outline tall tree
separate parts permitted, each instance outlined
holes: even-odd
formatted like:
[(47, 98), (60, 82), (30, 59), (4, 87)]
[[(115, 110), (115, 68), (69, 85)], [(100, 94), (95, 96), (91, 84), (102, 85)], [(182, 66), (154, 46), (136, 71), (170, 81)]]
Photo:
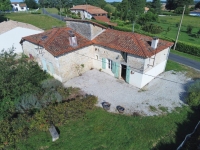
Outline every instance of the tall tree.
[(144, 8), (146, 4), (146, 0), (128, 0), (129, 4), (131, 10), (135, 12), (136, 15), (140, 15), (140, 14), (144, 13)]
[(0, 11), (4, 11), (11, 10), (12, 6), (11, 8), (11, 4), (10, 0), (0, 0)]
[(166, 7), (165, 5), (166, 9), (171, 10), (173, 10), (177, 8), (178, 7), (183, 7), (185, 4), (188, 8), (189, 5), (194, 3), (194, 1), (192, 0), (167, 0)]
[(38, 8), (38, 5), (35, 0), (24, 0), (24, 1), (26, 4), (28, 8), (30, 8), (34, 9)]
[(161, 10), (161, 5), (160, 0), (153, 0), (152, 4), (152, 8), (154, 8), (156, 13), (159, 14), (160, 14)]

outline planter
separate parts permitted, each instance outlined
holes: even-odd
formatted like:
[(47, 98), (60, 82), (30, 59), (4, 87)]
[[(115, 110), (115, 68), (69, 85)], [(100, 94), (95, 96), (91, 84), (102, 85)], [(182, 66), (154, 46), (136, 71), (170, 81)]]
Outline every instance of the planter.
[(102, 107), (106, 110), (110, 110), (110, 106), (111, 104), (107, 102), (103, 102), (102, 105)]
[(116, 109), (117, 109), (119, 113), (123, 113), (125, 109), (125, 108), (121, 106), (117, 106)]

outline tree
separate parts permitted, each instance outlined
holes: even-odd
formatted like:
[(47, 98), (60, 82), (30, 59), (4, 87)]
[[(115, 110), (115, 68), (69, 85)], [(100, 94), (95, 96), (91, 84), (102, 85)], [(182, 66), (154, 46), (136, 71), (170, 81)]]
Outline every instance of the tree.
[(200, 9), (200, 0), (195, 6), (196, 9)]
[(200, 80), (195, 81), (193, 84), (191, 84), (189, 88), (188, 93), (187, 103), (191, 106), (195, 107), (199, 107), (200, 105)]
[(161, 5), (160, 0), (153, 0), (152, 4), (152, 8), (154, 8), (155, 12), (158, 14), (160, 14), (161, 10)]
[(178, 7), (184, 7), (182, 6), (186, 5), (187, 9), (189, 5), (194, 3), (194, 1), (192, 0), (167, 0), (166, 7), (165, 5), (166, 9), (170, 10), (174, 10)]
[(34, 9), (38, 8), (38, 5), (35, 0), (26, 0), (23, 2), (25, 2), (28, 8)]
[(24, 94), (33, 94), (41, 90), (40, 86), (40, 82), (45, 79), (47, 78), (47, 76), (45, 72), (41, 71), (39, 67), (36, 63), (32, 61), (28, 62), (26, 57), (22, 56), (21, 58), (17, 59), (17, 55), (13, 52), (14, 48), (13, 48), (9, 51), (3, 51), (0, 55), (0, 107), (0, 120), (11, 113), (12, 113), (15, 106), (19, 101), (19, 97)]
[(12, 9), (11, 5), (10, 0), (0, 0), (0, 11), (4, 11), (11, 10)]

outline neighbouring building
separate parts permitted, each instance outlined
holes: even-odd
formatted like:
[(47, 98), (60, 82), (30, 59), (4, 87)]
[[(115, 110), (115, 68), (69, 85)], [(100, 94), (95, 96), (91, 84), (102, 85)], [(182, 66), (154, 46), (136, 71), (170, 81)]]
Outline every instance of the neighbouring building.
[(26, 3), (16, 2), (11, 2), (12, 8), (13, 6), (13, 11), (27, 11), (28, 9)]
[(71, 8), (71, 12), (76, 13), (76, 14), (80, 13), (80, 17), (84, 20), (84, 19), (88, 19), (91, 20), (92, 18), (98, 21), (104, 22), (112, 26), (116, 26), (118, 24), (114, 23), (111, 23), (109, 17), (108, 19), (107, 14), (109, 13), (104, 10), (98, 7), (90, 5), (76, 5), (78, 6), (74, 6)]
[(48, 72), (57, 79), (64, 82), (79, 75), (93, 68), (94, 68), (107, 73), (116, 78), (124, 80), (128, 83), (137, 87), (141, 88), (147, 84), (153, 79), (165, 70), (166, 65), (171, 47), (174, 43), (131, 32), (126, 32), (109, 29), (99, 24), (84, 20), (66, 20), (68, 27), (62, 28), (54, 28), (39, 34), (28, 36), (21, 39), (21, 43), (25, 54), (34, 58), (44, 70)]
[(144, 13), (147, 13), (149, 10), (149, 8), (147, 7), (144, 8)]
[(15, 48), (14, 52), (18, 54), (23, 53), (22, 48), (19, 42), (20, 41), (22, 37), (31, 35), (36, 34), (43, 32), (44, 31), (32, 25), (20, 22), (9, 20), (10, 21), (5, 21), (1, 23), (0, 24), (0, 40), (1, 42), (0, 47), (0, 51), (4, 49), (4, 50), (8, 50), (9, 49), (13, 46)]

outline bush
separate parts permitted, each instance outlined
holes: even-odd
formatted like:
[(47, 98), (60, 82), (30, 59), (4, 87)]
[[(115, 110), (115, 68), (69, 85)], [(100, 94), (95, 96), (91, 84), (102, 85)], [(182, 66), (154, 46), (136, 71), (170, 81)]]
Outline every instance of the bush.
[(189, 88), (188, 92), (189, 92), (187, 100), (188, 105), (196, 107), (199, 107), (200, 105), (200, 80), (198, 80), (194, 82)]
[(158, 15), (156, 14), (151, 13), (153, 12), (148, 12), (144, 14), (143, 14), (138, 18), (137, 23), (140, 23), (138, 24), (143, 25), (147, 23), (148, 22), (154, 22), (158, 21)]
[(155, 25), (151, 23), (149, 24), (147, 24), (142, 27), (142, 31), (143, 30), (150, 33), (154, 34), (158, 34), (162, 32), (163, 30), (164, 29), (160, 26)]
[(188, 43), (184, 42), (184, 43), (179, 41), (178, 43), (177, 41), (176, 50), (186, 53), (193, 55), (198, 56), (200, 57), (200, 46), (195, 45)]
[[(178, 14), (182, 14), (183, 12), (183, 7), (177, 7), (174, 11), (174, 13)], [(189, 14), (190, 10), (187, 8), (186, 7), (184, 15), (185, 14)]]
[(192, 32), (193, 27), (190, 25), (188, 25), (187, 28), (187, 33), (189, 34), (193, 33)]

